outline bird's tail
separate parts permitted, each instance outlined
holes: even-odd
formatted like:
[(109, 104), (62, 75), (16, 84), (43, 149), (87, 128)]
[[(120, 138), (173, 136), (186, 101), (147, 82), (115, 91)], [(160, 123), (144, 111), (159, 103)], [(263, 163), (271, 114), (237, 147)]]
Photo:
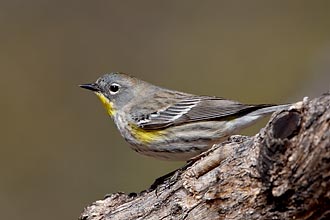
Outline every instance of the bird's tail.
[(258, 109), (254, 111), (249, 113), (248, 115), (253, 116), (260, 116), (264, 115), (265, 116), (277, 111), (288, 109), (288, 108), (293, 105), (291, 104), (283, 104), (279, 105), (274, 105), (268, 106), (261, 108)]

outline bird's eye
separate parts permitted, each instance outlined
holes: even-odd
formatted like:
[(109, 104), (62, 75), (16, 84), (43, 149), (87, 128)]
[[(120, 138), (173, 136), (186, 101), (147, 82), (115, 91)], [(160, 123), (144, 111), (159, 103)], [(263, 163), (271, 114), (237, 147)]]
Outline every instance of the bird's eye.
[(110, 85), (109, 89), (111, 94), (115, 94), (118, 93), (120, 86), (119, 84), (115, 83), (114, 83)]

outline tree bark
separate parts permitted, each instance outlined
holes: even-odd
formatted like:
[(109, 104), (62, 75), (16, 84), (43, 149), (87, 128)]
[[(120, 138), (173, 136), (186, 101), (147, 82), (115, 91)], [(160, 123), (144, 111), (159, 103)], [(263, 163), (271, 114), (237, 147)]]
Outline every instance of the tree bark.
[(97, 201), (85, 208), (79, 219), (86, 220), (137, 219), (259, 219), (330, 219), (330, 94), (325, 94), (320, 97), (310, 101), (306, 99), (293, 105), (290, 109), (274, 114), (268, 124), (254, 137), (232, 136), (228, 141), (215, 145), (208, 151), (199, 156), (182, 168), (170, 174), (166, 177), (158, 179), (148, 190), (135, 194), (114, 193), (102, 200)]

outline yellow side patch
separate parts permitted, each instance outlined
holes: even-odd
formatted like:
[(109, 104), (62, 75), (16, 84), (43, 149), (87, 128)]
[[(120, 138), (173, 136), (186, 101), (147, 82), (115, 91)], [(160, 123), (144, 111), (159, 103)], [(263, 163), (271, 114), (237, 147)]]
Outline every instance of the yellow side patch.
[(110, 102), (108, 98), (107, 98), (102, 94), (99, 92), (95, 92), (95, 93), (98, 97), (104, 106), (107, 112), (110, 116), (113, 116), (115, 114), (115, 110), (114, 110), (112, 102)]
[(134, 125), (132, 125), (132, 133), (137, 140), (143, 143), (151, 143), (162, 137), (165, 132), (166, 131), (160, 130), (152, 130), (154, 131), (145, 130)]

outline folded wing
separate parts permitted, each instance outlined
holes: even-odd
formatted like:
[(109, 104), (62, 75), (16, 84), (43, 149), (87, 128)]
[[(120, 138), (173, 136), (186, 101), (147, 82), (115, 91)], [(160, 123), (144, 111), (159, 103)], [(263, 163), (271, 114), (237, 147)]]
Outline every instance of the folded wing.
[(186, 97), (162, 110), (145, 115), (142, 117), (137, 118), (137, 122), (138, 126), (142, 128), (147, 130), (162, 129), (175, 125), (179, 125), (194, 122), (201, 121), (220, 120), (224, 120), (230, 118), (234, 118), (251, 112), (261, 108), (267, 107), (272, 105), (246, 105), (238, 102), (215, 97), (201, 97)]

